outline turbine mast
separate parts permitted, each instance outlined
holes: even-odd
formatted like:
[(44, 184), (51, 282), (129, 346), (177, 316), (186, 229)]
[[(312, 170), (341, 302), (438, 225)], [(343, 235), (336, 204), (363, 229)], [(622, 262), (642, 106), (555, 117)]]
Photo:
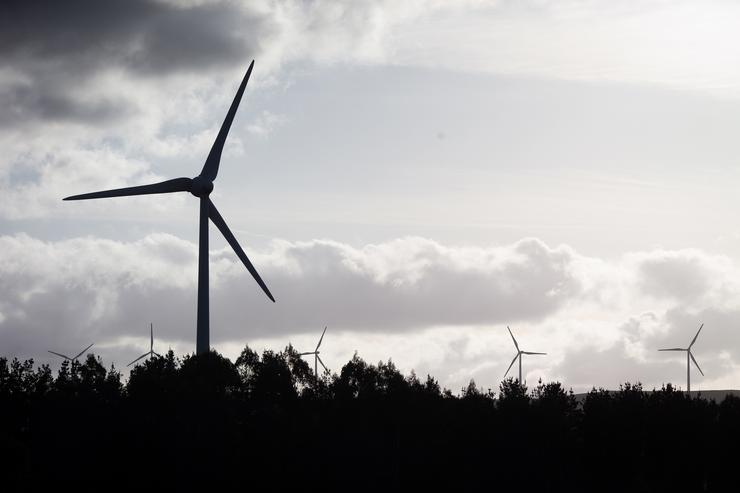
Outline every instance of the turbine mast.
[(519, 363), (519, 384), (520, 386), (523, 385), (522, 380), (522, 354), (520, 350), (518, 357)]
[(687, 349), (687, 395), (688, 393), (690, 398), (690, 349)]
[(209, 223), (209, 197), (206, 195), (200, 198), (199, 241), (198, 295), (197, 312), (196, 355), (200, 356), (209, 352), (209, 233), (208, 229)]

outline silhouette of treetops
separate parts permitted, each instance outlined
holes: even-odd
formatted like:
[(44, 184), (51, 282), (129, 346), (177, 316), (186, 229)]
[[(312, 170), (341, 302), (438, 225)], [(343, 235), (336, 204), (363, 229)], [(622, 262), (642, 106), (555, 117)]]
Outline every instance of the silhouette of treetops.
[(559, 384), (538, 382), (531, 390), (512, 378), (502, 381), (497, 391), (479, 389), (473, 380), (457, 394), (445, 389), (431, 376), (403, 375), (392, 361), (369, 364), (356, 354), (335, 374), (314, 375), (311, 367), (291, 345), (282, 350), (258, 353), (246, 346), (234, 363), (213, 351), (203, 355), (178, 357), (172, 352), (145, 360), (133, 368), (126, 382), (113, 366), (107, 368), (92, 353), (83, 361), (64, 361), (55, 375), (47, 365), (35, 366), (33, 361), (0, 358), (0, 459), (5, 484), (29, 490), (77, 486), (81, 475), (103, 485), (115, 478), (116, 486), (137, 486), (145, 479), (150, 487), (191, 489), (200, 482), (265, 490), (295, 489), (299, 477), (301, 487), (329, 490), (406, 490), (417, 489), (551, 491), (734, 491), (734, 467), (740, 435), (740, 399), (730, 395), (720, 402), (689, 396), (669, 385), (648, 392), (639, 384), (624, 383), (616, 392), (596, 388), (579, 398)]

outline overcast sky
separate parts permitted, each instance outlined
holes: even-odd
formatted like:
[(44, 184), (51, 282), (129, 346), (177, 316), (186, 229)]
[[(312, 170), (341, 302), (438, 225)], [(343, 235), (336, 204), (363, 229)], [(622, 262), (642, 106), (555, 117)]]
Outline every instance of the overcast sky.
[(270, 303), (215, 228), (211, 228), (211, 344), (231, 358), (244, 347), (281, 349), (290, 341), (301, 350), (312, 350), (324, 325), (329, 325), (321, 358), (336, 372), (356, 351), (370, 362), (391, 358), (403, 370), (432, 375), (456, 392), (472, 378), (483, 388), (496, 388), (515, 352), (505, 327), (510, 324), (524, 350), (549, 352), (523, 361), (527, 381), (559, 380), (576, 390), (640, 380), (650, 388), (671, 380), (685, 387), (685, 357), (655, 351), (660, 347), (687, 346), (702, 321), (706, 325), (693, 351), (706, 376), (693, 372), (693, 389), (740, 388), (740, 140), (740, 5), (730, 1), (611, 0), (311, 1), (125, 0), (9, 1), (0, 2), (0, 354), (58, 364), (46, 350), (75, 353), (94, 341), (94, 352), (119, 368), (148, 349), (148, 323), (155, 325), (155, 350), (194, 351), (198, 202), (189, 193), (62, 203), (63, 196), (198, 174), (249, 61), (255, 58), (255, 68), (227, 142), (213, 199), (278, 301)]

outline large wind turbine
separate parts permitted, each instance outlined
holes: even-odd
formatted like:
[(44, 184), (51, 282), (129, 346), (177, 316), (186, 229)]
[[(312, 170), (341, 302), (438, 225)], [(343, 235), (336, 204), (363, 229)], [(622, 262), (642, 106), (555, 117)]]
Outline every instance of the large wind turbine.
[(208, 282), (209, 270), (208, 223), (209, 219), (214, 223), (267, 296), (274, 302), (274, 298), (261, 278), (209, 197), (214, 187), (213, 182), (217, 177), (222, 151), (231, 125), (254, 65), (252, 61), (244, 77), (202, 169), (201, 173), (193, 178), (182, 177), (154, 184), (116, 189), (71, 196), (63, 200), (79, 200), (126, 196), (180, 192), (189, 192), (200, 199), (199, 248), (196, 354), (200, 355), (209, 352), (209, 289)]
[(519, 360), (519, 381), (520, 385), (523, 383), (522, 378), (522, 355), (546, 355), (547, 353), (536, 352), (532, 352), (524, 351), (520, 349), (516, 340), (512, 332), (508, 326), (507, 327), (516, 348), (517, 354), (512, 361), (505, 374), (504, 379), (517, 359)]
[(692, 361), (696, 366), (702, 376), (704, 376), (703, 372), (699, 366), (692, 353), (691, 350), (692, 347), (696, 341), (703, 327), (703, 322), (699, 328), (696, 334), (687, 348), (672, 348), (660, 349), (657, 351), (685, 351), (687, 354), (687, 393), (690, 392), (690, 365)]
[(74, 357), (70, 357), (66, 355), (52, 351), (47, 351), (52, 354), (56, 355), (62, 358), (71, 362), (77, 361), (80, 356), (81, 356), (89, 350), (93, 345), (94, 344), (91, 344), (75, 356)]
[(327, 373), (329, 372), (328, 368), (324, 364), (322, 360), (320, 359), (319, 355), (320, 353), (319, 348), (323, 340), (324, 335), (328, 327), (325, 327), (323, 331), (319, 341), (314, 351), (310, 352), (300, 353), (300, 356), (307, 355), (315, 355), (315, 373), (317, 380), (318, 378), (317, 363), (320, 363)]
[(141, 359), (148, 356), (152, 357), (155, 355), (159, 357), (161, 357), (162, 356), (153, 351), (153, 323), (150, 323), (150, 351), (147, 352), (137, 358), (126, 366), (130, 366)]

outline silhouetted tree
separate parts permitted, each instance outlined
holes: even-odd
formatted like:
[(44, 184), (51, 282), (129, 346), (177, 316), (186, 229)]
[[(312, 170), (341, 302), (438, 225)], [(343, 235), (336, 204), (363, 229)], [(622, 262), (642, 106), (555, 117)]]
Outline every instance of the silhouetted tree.
[(646, 393), (640, 384), (623, 384), (616, 393), (596, 388), (579, 400), (559, 383), (538, 383), (531, 391), (511, 378), (501, 383), (498, 394), (480, 389), (472, 379), (456, 396), (428, 375), (422, 382), (413, 371), (405, 377), (391, 361), (371, 365), (355, 354), (336, 375), (315, 377), (309, 364), (289, 345), (282, 352), (265, 351), (260, 355), (246, 346), (234, 364), (217, 353), (177, 359), (172, 351), (134, 366), (124, 386), (119, 372), (91, 354), (82, 362), (65, 360), (55, 378), (47, 365), (34, 368), (33, 361), (0, 359), (0, 460), (7, 489), (41, 490), (72, 486), (82, 465), (94, 485), (115, 479), (115, 487), (136, 486), (152, 465), (168, 474), (146, 480), (151, 488), (192, 489), (196, 483), (219, 483), (262, 490), (296, 488), (295, 478), (302, 478), (305, 489), (346, 490), (398, 490), (443, 489), (454, 491), (734, 491), (735, 446), (740, 440), (740, 399), (728, 395), (720, 404), (701, 398), (690, 398), (670, 385)]

